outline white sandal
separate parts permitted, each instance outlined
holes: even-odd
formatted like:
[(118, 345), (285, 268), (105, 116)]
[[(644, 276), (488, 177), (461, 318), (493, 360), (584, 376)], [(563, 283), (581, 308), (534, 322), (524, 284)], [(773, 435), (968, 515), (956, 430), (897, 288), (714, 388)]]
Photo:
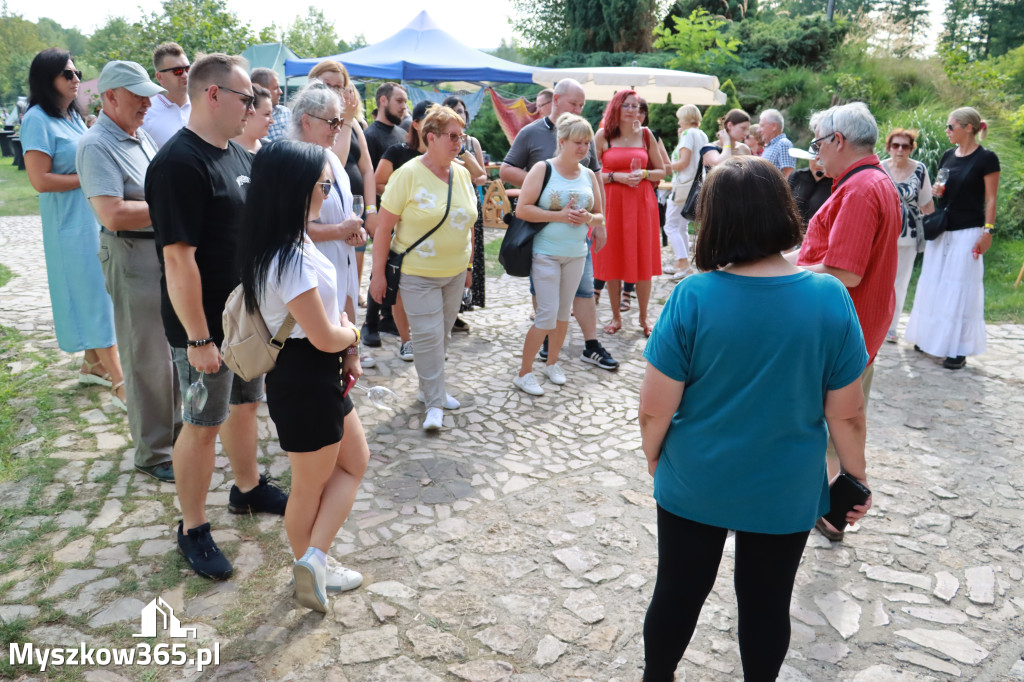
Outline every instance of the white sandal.
[(83, 386), (92, 385), (97, 385), (107, 387), (111, 387), (112, 383), (109, 373), (105, 373), (102, 375), (92, 373), (92, 370), (97, 367), (102, 367), (102, 363), (99, 361), (91, 363), (83, 358), (82, 369), (87, 371), (79, 371), (78, 383)]
[(111, 387), (112, 403), (117, 407), (126, 413), (128, 410), (126, 402), (120, 398), (117, 394), (118, 389), (122, 388), (125, 384), (124, 379)]

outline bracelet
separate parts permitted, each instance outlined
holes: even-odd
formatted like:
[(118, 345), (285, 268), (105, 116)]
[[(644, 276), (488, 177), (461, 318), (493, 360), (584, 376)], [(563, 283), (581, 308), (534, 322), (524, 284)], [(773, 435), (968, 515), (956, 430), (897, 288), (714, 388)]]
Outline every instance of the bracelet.
[(648, 170), (644, 169), (643, 168), (642, 174), (642, 178), (646, 180), (648, 177)]
[(350, 349), (353, 348), (358, 349), (358, 346), (361, 340), (361, 332), (359, 327), (353, 325), (349, 327), (355, 334), (355, 341), (351, 344)]
[(212, 337), (207, 338), (198, 340), (187, 340), (185, 345), (189, 348), (194, 348), (203, 346), (214, 342)]
[(345, 352), (346, 355), (357, 355), (358, 353), (358, 348), (357, 346), (353, 346), (346, 349)]
[(984, 223), (984, 228), (990, 229), (990, 230), (995, 228), (994, 224), (990, 223), (986, 223), (985, 225)]
[(610, 172), (609, 175), (609, 183), (614, 183), (614, 172)]
[(369, 205), (364, 208), (366, 214), (369, 215), (376, 214), (377, 212), (377, 206), (375, 205)]
[(723, 145), (723, 151), (727, 149), (732, 149), (732, 143), (730, 142)]

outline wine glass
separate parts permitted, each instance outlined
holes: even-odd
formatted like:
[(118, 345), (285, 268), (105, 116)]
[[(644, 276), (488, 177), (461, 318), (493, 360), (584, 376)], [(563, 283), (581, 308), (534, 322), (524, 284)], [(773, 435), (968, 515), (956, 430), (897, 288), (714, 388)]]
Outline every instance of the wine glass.
[(208, 390), (205, 386), (204, 380), (205, 376), (205, 371), (200, 371), (198, 379), (190, 385), (186, 391), (185, 398), (190, 404), (193, 412), (200, 412), (204, 409), (208, 399)]
[(370, 401), (375, 407), (385, 410), (394, 410), (399, 400), (398, 395), (392, 390), (382, 386), (366, 387), (356, 382), (355, 387), (365, 392)]
[(364, 210), (364, 199), (362, 195), (352, 195), (352, 211), (357, 218), (361, 218)]
[(636, 174), (641, 170), (641, 162), (639, 158), (635, 157), (631, 159), (630, 166), (631, 173)]
[(933, 193), (940, 197), (944, 195), (945, 187), (949, 177), (949, 168), (942, 168), (937, 171), (935, 182), (935, 186), (933, 189)]

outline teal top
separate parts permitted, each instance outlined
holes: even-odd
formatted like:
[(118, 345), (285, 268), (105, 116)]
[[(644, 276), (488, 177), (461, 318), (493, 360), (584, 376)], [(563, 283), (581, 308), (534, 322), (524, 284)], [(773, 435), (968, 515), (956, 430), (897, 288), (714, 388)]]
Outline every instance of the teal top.
[(829, 508), (825, 453), (828, 435), (824, 415), (825, 394), (857, 381), (869, 360), (855, 309), (846, 288), (832, 276), (806, 272), (780, 277), (747, 277), (724, 272), (709, 272), (688, 277), (675, 287), (657, 322), (644, 353), (650, 364), (667, 376), (686, 385), (664, 441), (654, 479), (654, 495), (659, 505), (674, 515), (713, 526), (758, 533), (787, 534), (809, 530)]
[[(99, 226), (82, 190), (76, 189), (60, 192), (43, 192), (39, 195), (43, 242), (51, 304), (58, 345), (63, 351), (71, 353), (86, 349), (107, 348), (116, 344), (113, 322), (113, 310), (99, 259)], [(52, 118), (38, 106), (32, 106), (25, 115), (19, 132), (24, 152), (39, 151), (51, 158), (51, 172), (58, 174), (73, 174), (77, 173), (76, 156), (78, 142), (87, 129), (81, 117), (75, 114), (70, 118)]]
[[(558, 211), (565, 207), (574, 195), (576, 199), (575, 207), (590, 210), (594, 203), (592, 182), (586, 168), (579, 164), (579, 173), (576, 179), (567, 179), (558, 173), (552, 162), (550, 178), (539, 198), (537, 204), (542, 209)], [(587, 253), (587, 237), (590, 228), (586, 225), (574, 225), (562, 222), (550, 222), (538, 232), (533, 241), (533, 252), (551, 256), (566, 257), (585, 257)]]

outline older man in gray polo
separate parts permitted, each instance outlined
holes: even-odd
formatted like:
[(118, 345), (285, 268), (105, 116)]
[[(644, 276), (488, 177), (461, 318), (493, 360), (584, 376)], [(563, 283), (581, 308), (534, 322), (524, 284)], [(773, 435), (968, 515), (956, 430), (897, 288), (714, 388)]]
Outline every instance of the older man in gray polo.
[(160, 267), (156, 253), (149, 209), (144, 197), (144, 182), (149, 163), (158, 150), (153, 138), (141, 128), (151, 97), (166, 90), (150, 81), (145, 69), (135, 62), (111, 61), (102, 70), (98, 83), (103, 109), (93, 127), (80, 139), (76, 160), (81, 186), (101, 226), (99, 257), (113, 304), (119, 354), (124, 371), (129, 425), (135, 448), (135, 468), (159, 480), (173, 483), (172, 448), (181, 426), (180, 394), (160, 313)]

